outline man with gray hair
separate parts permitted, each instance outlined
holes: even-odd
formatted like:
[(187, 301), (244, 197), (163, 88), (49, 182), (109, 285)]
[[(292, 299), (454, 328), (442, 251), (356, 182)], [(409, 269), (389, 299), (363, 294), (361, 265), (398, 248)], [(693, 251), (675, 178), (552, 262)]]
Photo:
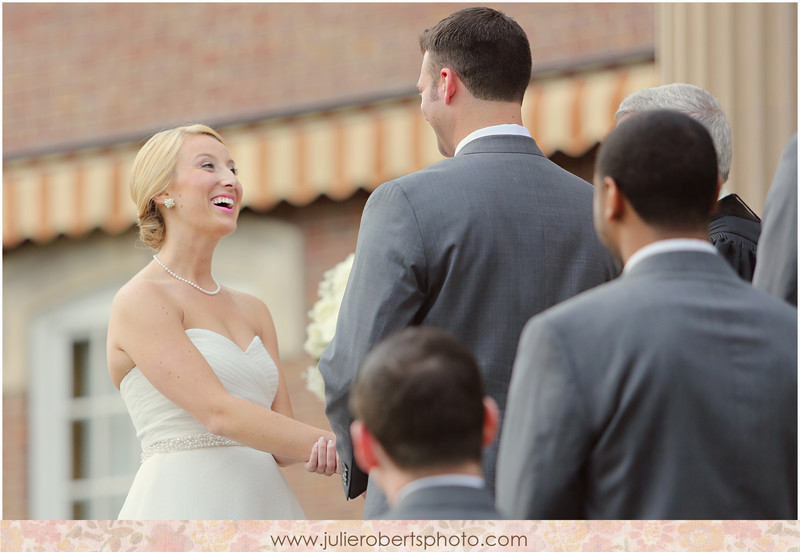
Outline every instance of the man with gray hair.
[(737, 194), (728, 192), (724, 186), (728, 179), (732, 157), (732, 136), (727, 118), (718, 100), (708, 92), (698, 87), (683, 83), (675, 83), (638, 91), (627, 97), (620, 105), (614, 117), (619, 122), (629, 115), (640, 112), (666, 109), (684, 113), (704, 125), (712, 137), (717, 156), (718, 170), (723, 184), (717, 204), (709, 219), (709, 237), (712, 243), (740, 276), (747, 281), (752, 281), (756, 263), (756, 248), (761, 229), (761, 220)]

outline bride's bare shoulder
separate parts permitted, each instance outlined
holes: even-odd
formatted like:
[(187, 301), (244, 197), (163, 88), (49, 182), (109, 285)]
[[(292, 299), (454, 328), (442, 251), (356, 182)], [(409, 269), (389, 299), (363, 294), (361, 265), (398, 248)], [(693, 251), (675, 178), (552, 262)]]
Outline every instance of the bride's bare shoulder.
[(150, 276), (148, 270), (142, 270), (134, 276), (119, 289), (115, 295), (112, 305), (112, 316), (118, 310), (120, 314), (145, 313), (155, 308), (172, 307), (177, 306), (177, 301), (166, 292), (164, 283)]
[(164, 283), (148, 277), (140, 272), (118, 290), (112, 302), (107, 331), (107, 357), (109, 372), (117, 388), (129, 370), (135, 365), (133, 352), (140, 348), (140, 343), (152, 334), (163, 333), (164, 328), (180, 327), (183, 315), (180, 305), (164, 289)]

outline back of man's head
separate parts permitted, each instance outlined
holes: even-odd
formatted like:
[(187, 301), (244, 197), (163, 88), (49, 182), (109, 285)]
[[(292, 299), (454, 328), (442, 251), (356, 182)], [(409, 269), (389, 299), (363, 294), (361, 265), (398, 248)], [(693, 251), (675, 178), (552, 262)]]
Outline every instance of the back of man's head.
[(412, 327), (399, 331), (378, 344), (363, 361), (350, 396), (350, 407), (356, 420), (360, 419), (398, 468), (411, 471), (481, 462), (484, 412), (484, 389), (477, 362), (467, 347), (454, 337), (444, 331), (428, 327)]
[(678, 111), (663, 110), (638, 113), (627, 118), (611, 131), (598, 151), (595, 172), (596, 179), (611, 177), (639, 216), (647, 224), (653, 227), (672, 231), (706, 229), (708, 216), (716, 201), (718, 178), (715, 150), (711, 137), (703, 125)]
[(632, 94), (622, 101), (615, 115), (617, 121), (634, 113), (657, 110), (671, 110), (683, 113), (703, 124), (712, 137), (718, 158), (718, 171), (724, 183), (728, 180), (732, 159), (732, 134), (728, 120), (718, 100), (708, 92), (696, 86), (684, 83), (675, 83), (641, 90)]
[(434, 78), (438, 77), (438, 73), (444, 66), (453, 69), (473, 96), (485, 100), (521, 102), (530, 82), (532, 61), (529, 41), (524, 31), (516, 21), (499, 11), (486, 7), (472, 7), (453, 13), (422, 34), (419, 41), (422, 52), (429, 52)]

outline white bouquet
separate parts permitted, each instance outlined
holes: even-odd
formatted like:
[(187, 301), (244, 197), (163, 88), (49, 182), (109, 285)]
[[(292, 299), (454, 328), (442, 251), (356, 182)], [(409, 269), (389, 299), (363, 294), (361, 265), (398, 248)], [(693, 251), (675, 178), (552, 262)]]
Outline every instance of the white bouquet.
[(307, 338), (304, 344), (304, 350), (314, 359), (315, 364), (309, 367), (303, 376), (306, 381), (306, 388), (317, 396), (321, 401), (325, 402), (324, 382), (318, 367), (319, 360), (334, 336), (339, 312), (349, 275), (353, 264), (354, 254), (351, 253), (346, 259), (324, 273), (323, 278), (319, 285), (318, 292), (319, 298), (308, 314), (311, 320), (307, 328)]

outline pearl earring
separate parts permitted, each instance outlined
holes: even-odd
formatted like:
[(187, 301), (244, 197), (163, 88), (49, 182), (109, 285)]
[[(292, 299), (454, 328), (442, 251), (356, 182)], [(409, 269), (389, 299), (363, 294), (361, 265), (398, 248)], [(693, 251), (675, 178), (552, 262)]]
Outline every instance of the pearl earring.
[(165, 207), (168, 209), (170, 209), (174, 207), (175, 206), (175, 202), (173, 198), (166, 198), (164, 202)]

